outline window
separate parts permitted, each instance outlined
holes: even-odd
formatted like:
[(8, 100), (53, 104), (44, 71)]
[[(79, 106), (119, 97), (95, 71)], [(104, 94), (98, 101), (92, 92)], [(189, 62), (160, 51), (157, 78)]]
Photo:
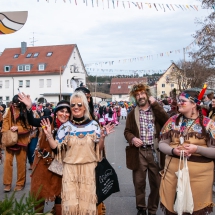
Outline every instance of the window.
[(67, 79), (67, 87), (69, 87), (69, 79)]
[(30, 87), (30, 80), (26, 80), (26, 87)]
[(23, 87), (23, 80), (19, 80), (19, 87)]
[(48, 52), (46, 56), (48, 57), (52, 56), (53, 52)]
[(165, 91), (162, 91), (162, 94), (165, 94)]
[(165, 87), (165, 84), (162, 84), (162, 87)]
[(131, 87), (131, 85), (129, 85), (128, 88), (129, 90)]
[(10, 72), (10, 66), (4, 66), (4, 72)]
[(30, 65), (25, 65), (25, 71), (30, 71)]
[(5, 88), (9, 88), (9, 80), (5, 80)]
[(51, 79), (47, 79), (47, 87), (51, 87)]
[(122, 98), (122, 95), (119, 95), (119, 98)]
[(14, 57), (14, 58), (18, 58), (19, 56), (19, 54), (15, 54)]
[(174, 87), (174, 84), (171, 84), (171, 87)]
[(0, 87), (1, 89), (3, 85), (3, 81), (0, 81)]
[(38, 68), (39, 66), (38, 70), (39, 68), (39, 72), (40, 71), (44, 70), (45, 67), (44, 64), (39, 64)]
[(23, 71), (23, 65), (18, 65), (18, 71)]
[(38, 57), (39, 53), (34, 53), (33, 57), (35, 58)]
[(118, 89), (121, 89), (121, 86), (118, 86)]
[(2, 102), (3, 98), (1, 96), (0, 98), (0, 102)]
[(26, 56), (26, 58), (30, 58), (32, 55), (32, 53), (28, 53)]
[(7, 96), (6, 97), (6, 101), (9, 101), (9, 98), (11, 97)]
[(39, 79), (39, 87), (42, 88), (44, 87), (44, 79)]

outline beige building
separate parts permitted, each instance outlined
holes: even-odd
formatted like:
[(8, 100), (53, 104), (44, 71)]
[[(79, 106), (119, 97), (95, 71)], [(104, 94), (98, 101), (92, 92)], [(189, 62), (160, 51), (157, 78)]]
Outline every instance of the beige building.
[(173, 72), (175, 70), (179, 70), (179, 69), (173, 62), (171, 65), (166, 71), (160, 78), (157, 82), (156, 84), (157, 86), (157, 98), (161, 98), (166, 96), (168, 97), (170, 96), (170, 92), (175, 88), (177, 91), (178, 87), (178, 83), (177, 85), (175, 81), (175, 83), (171, 81), (170, 83), (169, 78), (169, 77), (172, 71)]

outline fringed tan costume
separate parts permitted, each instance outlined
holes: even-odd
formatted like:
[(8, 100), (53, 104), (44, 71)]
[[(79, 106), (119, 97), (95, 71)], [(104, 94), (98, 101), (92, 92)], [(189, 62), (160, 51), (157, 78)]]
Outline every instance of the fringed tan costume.
[(60, 127), (56, 140), (58, 144), (58, 155), (56, 156), (57, 160), (63, 161), (64, 167), (63, 171), (62, 188), (62, 214), (67, 215), (97, 215), (97, 210), (96, 205), (97, 201), (95, 179), (95, 168), (99, 159), (99, 145), (94, 143), (97, 141), (100, 135), (100, 129), (96, 121), (89, 121), (84, 125), (75, 125), (70, 122), (65, 123), (64, 125)]
[[(209, 213), (212, 211), (212, 207), (208, 206), (213, 203), (212, 194), (213, 176), (214, 164), (212, 160), (199, 154), (193, 154), (188, 160), (188, 165), (190, 178), (190, 182), (194, 203), (194, 210), (193, 215), (201, 215)], [(161, 206), (164, 210), (166, 215), (171, 215), (176, 214), (173, 209), (176, 192), (177, 178), (175, 172), (179, 171), (178, 170), (179, 162), (179, 157), (167, 155), (166, 158), (164, 171), (166, 171), (165, 177), (161, 181), (160, 192), (160, 196)], [(195, 120), (187, 119), (187, 126), (189, 127), (189, 131), (185, 137), (185, 144), (187, 143), (194, 144), (199, 146), (208, 147), (214, 147), (215, 139), (215, 126), (213, 121), (206, 117), (203, 117), (203, 124), (207, 132), (210, 135), (208, 143), (202, 135), (202, 128), (199, 122), (199, 117)], [(163, 128), (161, 132), (161, 137), (163, 141), (170, 139), (170, 146), (174, 148), (179, 145), (180, 131), (182, 128), (183, 117), (180, 118), (178, 127), (175, 123), (178, 115), (175, 115), (169, 119)]]

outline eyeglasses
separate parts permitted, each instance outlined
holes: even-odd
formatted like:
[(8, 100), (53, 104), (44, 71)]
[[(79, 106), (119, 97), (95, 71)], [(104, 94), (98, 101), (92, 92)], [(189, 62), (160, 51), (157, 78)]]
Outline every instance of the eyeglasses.
[(186, 102), (189, 102), (182, 99), (178, 99), (178, 103), (183, 104)]
[(73, 103), (69, 106), (74, 107), (77, 105), (78, 107), (82, 107), (83, 106), (82, 103)]

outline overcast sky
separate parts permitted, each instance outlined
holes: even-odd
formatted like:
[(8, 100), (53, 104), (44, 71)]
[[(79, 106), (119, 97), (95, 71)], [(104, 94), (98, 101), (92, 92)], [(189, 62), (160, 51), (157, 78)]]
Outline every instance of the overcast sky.
[[(113, 9), (113, 5), (111, 0), (109, 0), (109, 10), (108, 7), (108, 0), (98, 0), (99, 7), (97, 7), (97, 0), (93, 0), (94, 6), (92, 8), (92, 0), (87, 0), (87, 5), (83, 3), (85, 0), (77, 0), (77, 6), (73, 0), (56, 0), (49, 0), (49, 4), (46, 0), (14, 0), (0, 0), (0, 12), (13, 11), (28, 11), (28, 18), (26, 23), (23, 28), (15, 33), (8, 35), (0, 35), (0, 53), (6, 48), (20, 47), (21, 42), (25, 40), (30, 47), (34, 31), (35, 42), (35, 46), (55, 45), (64, 44), (77, 44), (83, 60), (85, 64), (99, 62), (114, 61), (114, 65), (96, 65), (92, 64), (90, 68), (98, 68), (90, 73), (93, 74), (99, 73), (97, 69), (140, 70), (166, 70), (170, 65), (172, 60), (176, 62), (183, 58), (183, 48), (188, 46), (194, 40), (192, 36), (199, 27), (195, 22), (195, 18), (202, 19), (210, 13), (210, 10), (204, 10), (200, 8), (200, 1), (196, 0), (181, 0), (143, 1), (143, 10), (135, 7), (130, 0), (130, 9), (127, 1), (124, 2), (125, 8), (124, 8), (121, 0), (115, 2), (115, 9)], [(150, 9), (145, 3), (149, 3), (147, 2), (165, 4), (198, 5), (199, 11), (192, 10), (192, 9), (184, 11), (175, 7), (175, 11), (166, 8), (165, 12), (157, 5), (158, 12), (154, 7)], [(147, 60), (123, 63), (118, 61), (120, 60), (153, 55), (153, 58)], [(179, 50), (181, 53), (173, 53), (168, 56), (165, 52)], [(161, 53), (165, 53), (163, 57), (159, 57)], [(102, 3), (104, 1), (104, 10)]]

